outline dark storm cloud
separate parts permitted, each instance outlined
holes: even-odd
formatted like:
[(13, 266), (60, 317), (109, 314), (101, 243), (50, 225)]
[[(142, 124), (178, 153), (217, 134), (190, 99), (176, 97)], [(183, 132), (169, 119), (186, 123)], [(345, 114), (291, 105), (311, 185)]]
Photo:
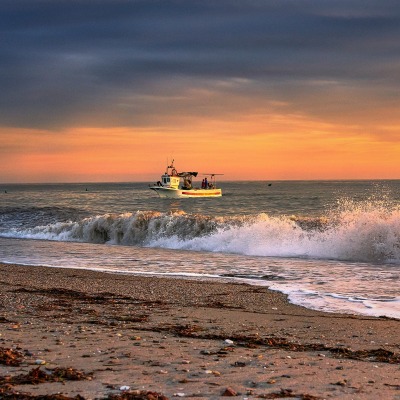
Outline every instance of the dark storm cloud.
[[(33, 1), (3, 0), (0, 4), (0, 124), (16, 126), (57, 127), (103, 117), (102, 123), (147, 123), (152, 111), (149, 96), (164, 98), (179, 97), (186, 87), (206, 87), (214, 82), (240, 78), (252, 83), (225, 89), (242, 97), (263, 97), (263, 93), (280, 93), (281, 99), (292, 97), (300, 89), (306, 98), (309, 82), (339, 82), (357, 87), (374, 87), (381, 100), (399, 93), (400, 5), (399, 1), (306, 1), (302, 0), (282, 1), (151, 1), (88, 1)], [(196, 113), (195, 102), (177, 101), (157, 102), (157, 112), (174, 113), (174, 108)]]

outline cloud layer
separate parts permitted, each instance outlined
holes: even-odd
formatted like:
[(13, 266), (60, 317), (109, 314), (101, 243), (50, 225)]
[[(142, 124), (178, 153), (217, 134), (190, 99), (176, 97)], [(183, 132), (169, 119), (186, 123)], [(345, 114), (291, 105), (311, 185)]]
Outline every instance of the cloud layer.
[(288, 113), (302, 113), (326, 120), (357, 121), (397, 123), (392, 111), (399, 105), (400, 89), (400, 3), (396, 1), (347, 0), (326, 2), (301, 0), (261, 1), (151, 1), (62, 1), (5, 0), (0, 3), (0, 125), (6, 126), (57, 129), (75, 125), (146, 126), (161, 124), (172, 125), (177, 118), (218, 118), (225, 115), (258, 111), (284, 110)]

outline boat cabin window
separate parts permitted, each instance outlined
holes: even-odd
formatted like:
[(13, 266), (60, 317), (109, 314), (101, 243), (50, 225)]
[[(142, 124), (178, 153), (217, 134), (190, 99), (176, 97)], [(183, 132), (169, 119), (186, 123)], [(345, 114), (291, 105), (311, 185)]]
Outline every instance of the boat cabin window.
[(170, 182), (170, 178), (163, 178), (163, 183), (165, 184)]

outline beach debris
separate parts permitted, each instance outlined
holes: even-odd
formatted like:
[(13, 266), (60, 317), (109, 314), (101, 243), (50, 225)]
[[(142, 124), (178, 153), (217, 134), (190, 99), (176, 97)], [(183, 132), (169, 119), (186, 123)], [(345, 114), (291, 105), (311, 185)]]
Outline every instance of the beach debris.
[(85, 400), (85, 398), (80, 395), (77, 395), (73, 397), (66, 396), (58, 393), (56, 394), (48, 394), (43, 396), (39, 395), (31, 395), (33, 394), (19, 392), (19, 391), (15, 392), (11, 390), (5, 390), (2, 388), (0, 388), (1, 399), (6, 400)]
[[(233, 337), (235, 345), (242, 347), (255, 348), (259, 346), (265, 346), (271, 348), (277, 348), (297, 352), (315, 351), (318, 352), (329, 352), (332, 357), (339, 358), (343, 358), (368, 361), (371, 362), (382, 362), (392, 364), (400, 364), (400, 353), (395, 353), (391, 351), (380, 348), (376, 349), (360, 350), (353, 350), (349, 348), (341, 347), (331, 347), (321, 343), (316, 343), (302, 344), (291, 341), (283, 337), (262, 337), (248, 336), (240, 334)], [(193, 335), (194, 331), (198, 332), (203, 329), (200, 327), (188, 325), (184, 327), (179, 326), (160, 328), (157, 331), (168, 331), (178, 335), (183, 336), (217, 340), (233, 340), (231, 339), (223, 339), (219, 334), (199, 334)], [(204, 349), (201, 354), (215, 354), (215, 352), (206, 353)]]
[(172, 396), (177, 397), (184, 397), (187, 395), (185, 393), (179, 392), (178, 393), (174, 393), (174, 395)]
[(0, 347), (0, 364), (11, 366), (19, 366), (23, 359), (23, 355), (20, 351), (14, 350), (10, 348), (6, 348)]
[(246, 363), (241, 361), (235, 361), (237, 362), (234, 362), (234, 364), (231, 364), (235, 367), (245, 367), (246, 365)]
[(164, 370), (162, 370), (162, 369), (157, 372), (160, 374), (168, 374), (168, 371)]
[(281, 389), (280, 392), (276, 392), (265, 394), (260, 394), (256, 397), (258, 398), (267, 399), (290, 398), (294, 398), (300, 400), (319, 400), (322, 398), (307, 394), (300, 394), (294, 393), (292, 389)]
[[(40, 369), (40, 367), (39, 367), (32, 369), (28, 374), (24, 375), (22, 374), (17, 376), (11, 377), (8, 381), (9, 384), (37, 384), (42, 383), (47, 381), (48, 375), (47, 373)], [(0, 381), (0, 383), (4, 383), (2, 382)]]
[(11, 385), (28, 384), (32, 384), (34, 385), (46, 382), (62, 382), (66, 380), (74, 381), (81, 380), (92, 380), (92, 374), (85, 374), (84, 372), (70, 368), (56, 368), (52, 370), (43, 370), (40, 366), (30, 370), (27, 374), (21, 374), (16, 376), (5, 378), (0, 379), (0, 384), (2, 385), (6, 383)]
[(126, 315), (116, 316), (115, 319), (116, 321), (121, 322), (127, 323), (129, 322), (133, 323), (138, 322), (144, 322), (148, 321), (149, 317), (149, 315), (139, 313), (141, 314), (133, 315)]
[(93, 373), (86, 373), (80, 370), (79, 370), (72, 368), (62, 368), (58, 367), (51, 370), (49, 369), (46, 369), (51, 372), (52, 377), (57, 381), (62, 380), (78, 381), (85, 380), (92, 380), (93, 376)]
[(37, 359), (36, 361), (35, 359), (35, 364), (38, 365), (45, 365), (46, 363), (46, 361), (41, 359)]
[(230, 387), (227, 387), (223, 392), (221, 395), (222, 396), (232, 396), (230, 397), (236, 396), (238, 395), (236, 391)]
[(193, 336), (195, 333), (203, 331), (203, 328), (198, 325), (194, 324), (188, 324), (184, 325), (177, 325), (172, 328), (170, 330), (176, 334), (183, 336)]
[(233, 345), (234, 343), (235, 342), (230, 339), (226, 339), (225, 338), (224, 343), (228, 345)]
[(207, 374), (211, 374), (215, 376), (219, 376), (222, 374), (218, 371), (214, 370), (205, 370), (204, 373)]
[(235, 348), (231, 346), (226, 346), (222, 348), (216, 353), (220, 355), (225, 355), (229, 353), (230, 352), (234, 352), (235, 350)]
[(63, 301), (70, 300), (84, 302), (88, 304), (105, 304), (103, 303), (116, 304), (123, 303), (128, 300), (131, 300), (131, 298), (126, 296), (121, 296), (106, 292), (94, 294), (90, 294), (78, 291), (62, 288), (36, 289), (29, 289), (21, 288), (13, 290), (14, 293), (30, 293), (43, 295), (58, 299)]
[[(85, 400), (85, 398), (80, 395), (77, 395), (73, 397), (66, 396), (59, 393), (55, 394), (37, 395), (33, 395), (29, 393), (16, 392), (2, 388), (0, 388), (0, 393), (1, 399), (8, 400)], [(161, 394), (155, 392), (136, 391), (132, 392), (125, 392), (121, 394), (115, 394), (111, 395), (101, 400), (168, 400), (168, 398)]]
[(120, 394), (110, 394), (103, 400), (169, 400), (168, 397), (167, 397), (162, 394), (156, 392), (135, 390), (133, 391), (127, 391)]
[(125, 386), (122, 386), (118, 389), (121, 391), (126, 391), (130, 390), (130, 386), (129, 386), (123, 385)]
[(331, 384), (333, 385), (342, 386), (346, 386), (347, 382), (347, 380), (345, 379), (342, 380)]
[(230, 353), (228, 352), (232, 352), (236, 349), (233, 348), (235, 347), (228, 346), (224, 347), (219, 350), (202, 350), (201, 349), (200, 354), (205, 355), (217, 355), (222, 356), (228, 354)]

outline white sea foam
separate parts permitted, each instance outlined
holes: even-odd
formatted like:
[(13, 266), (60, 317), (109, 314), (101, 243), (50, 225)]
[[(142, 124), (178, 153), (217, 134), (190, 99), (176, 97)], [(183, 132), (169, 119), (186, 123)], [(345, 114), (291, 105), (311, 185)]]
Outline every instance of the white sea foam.
[(13, 228), (1, 234), (6, 237), (116, 244), (200, 251), (232, 253), (253, 256), (286, 257), (373, 262), (400, 263), (400, 211), (398, 207), (390, 206), (384, 201), (369, 201), (358, 203), (342, 199), (338, 209), (323, 218), (304, 218), (292, 216), (270, 216), (264, 213), (253, 216), (222, 217), (216, 218), (182, 212), (164, 213), (150, 211), (120, 214), (107, 214), (83, 219), (76, 222), (62, 222), (28, 228)]
[(270, 217), (262, 213), (256, 218), (240, 225), (218, 227), (212, 235), (196, 237), (187, 239), (176, 236), (159, 236), (151, 240), (150, 245), (178, 249), (184, 249), (234, 253), (257, 256), (290, 257), (299, 257), (367, 262), (385, 262), (400, 263), (400, 211), (396, 209), (389, 210), (364, 204), (362, 207), (347, 203), (345, 208), (330, 216), (325, 224), (321, 219), (312, 221), (289, 217)]

